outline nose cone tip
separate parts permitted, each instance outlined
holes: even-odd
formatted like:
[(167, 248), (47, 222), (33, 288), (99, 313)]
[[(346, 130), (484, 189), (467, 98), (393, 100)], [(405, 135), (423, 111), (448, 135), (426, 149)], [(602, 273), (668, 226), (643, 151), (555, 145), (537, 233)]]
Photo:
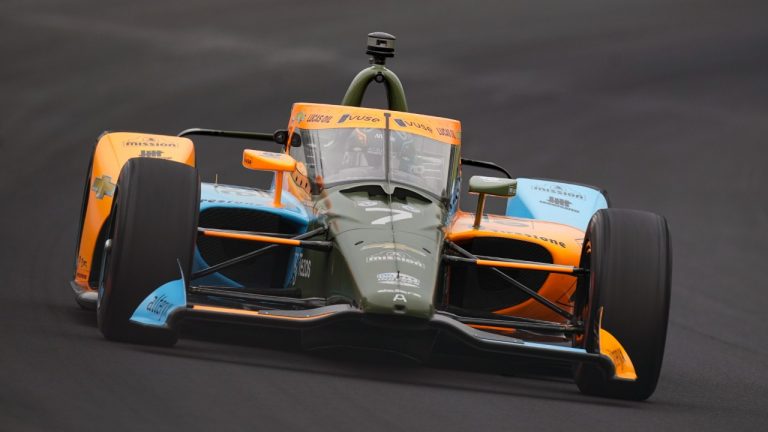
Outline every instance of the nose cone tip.
[(375, 293), (369, 294), (365, 299), (362, 305), (362, 309), (366, 313), (385, 314), (402, 315), (427, 319), (431, 318), (433, 312), (433, 308), (430, 299), (425, 299), (421, 294), (414, 292), (412, 288), (395, 284), (385, 288), (378, 288)]

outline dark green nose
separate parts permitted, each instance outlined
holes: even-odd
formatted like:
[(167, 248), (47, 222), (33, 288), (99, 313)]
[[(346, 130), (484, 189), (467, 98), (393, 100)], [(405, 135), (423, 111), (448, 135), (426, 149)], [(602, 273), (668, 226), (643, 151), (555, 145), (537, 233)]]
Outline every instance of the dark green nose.
[(361, 229), (346, 232), (337, 236), (336, 241), (339, 251), (346, 261), (346, 267), (350, 273), (350, 278), (355, 286), (361, 307), (366, 313), (403, 315), (427, 319), (432, 317), (434, 310), (433, 302), (439, 265), (439, 258), (434, 244), (423, 237), (405, 233), (397, 233), (387, 230), (373, 229), (369, 230)]

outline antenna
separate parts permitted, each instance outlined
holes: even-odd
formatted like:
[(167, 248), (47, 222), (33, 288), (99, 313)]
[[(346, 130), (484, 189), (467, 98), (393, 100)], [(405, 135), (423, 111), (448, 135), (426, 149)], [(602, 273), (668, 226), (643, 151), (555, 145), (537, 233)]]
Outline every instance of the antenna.
[(368, 33), (366, 54), (370, 55), (370, 66), (358, 73), (353, 80), (347, 90), (341, 104), (348, 106), (361, 106), (365, 92), (371, 82), (381, 83), (385, 84), (389, 110), (407, 112), (408, 110), (406, 99), (402, 84), (396, 74), (385, 67), (386, 59), (395, 56), (395, 36), (382, 32)]
[(368, 34), (366, 55), (367, 54), (371, 55), (371, 64), (385, 65), (387, 59), (395, 56), (395, 49), (394, 47), (396, 38), (392, 35), (384, 32), (373, 32)]

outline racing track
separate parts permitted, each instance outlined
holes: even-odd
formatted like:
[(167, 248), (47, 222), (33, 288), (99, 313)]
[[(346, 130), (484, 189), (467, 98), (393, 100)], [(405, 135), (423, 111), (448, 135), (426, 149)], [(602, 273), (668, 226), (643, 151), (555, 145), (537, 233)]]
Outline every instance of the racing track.
[[(475, 10), (458, 1), (388, 3), (375, 11), (360, 3), (270, 1), (262, 7), (236, 0), (133, 1), (114, 6), (100, 1), (4, 0), (0, 5), (0, 240), (0, 430), (130, 431), (135, 430), (589, 430), (766, 430), (768, 419), (768, 320), (768, 294), (764, 274), (768, 233), (768, 24), (764, 0), (720, 2), (710, 0), (490, 2)], [(232, 335), (229, 343), (217, 342), (222, 335), (194, 330), (172, 350), (107, 343), (99, 336), (93, 315), (77, 309), (68, 286), (83, 176), (92, 144), (102, 129), (173, 133), (190, 126), (267, 130), (284, 126), (293, 100), (338, 102), (351, 77), (364, 65), (364, 34), (377, 29), (397, 34), (399, 56), (390, 64), (404, 81), (412, 110), (462, 119), (465, 156), (496, 159), (517, 175), (560, 178), (602, 185), (609, 190), (615, 206), (653, 210), (669, 218), (675, 249), (673, 300), (666, 359), (658, 391), (648, 403), (630, 403), (584, 397), (568, 381), (487, 373), (471, 368), (426, 368), (390, 359), (305, 354), (283, 339)], [(253, 175), (238, 167), (240, 144), (199, 150), (205, 180), (219, 172), (221, 181), (252, 181)]]

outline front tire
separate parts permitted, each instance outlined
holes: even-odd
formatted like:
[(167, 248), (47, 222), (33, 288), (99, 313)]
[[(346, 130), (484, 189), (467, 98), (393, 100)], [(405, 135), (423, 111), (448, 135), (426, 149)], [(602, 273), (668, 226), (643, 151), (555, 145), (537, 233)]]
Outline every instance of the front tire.
[(668, 226), (664, 218), (653, 213), (621, 209), (604, 209), (594, 213), (586, 233), (581, 266), (590, 269), (589, 286), (584, 289), (588, 296), (585, 309), (585, 347), (588, 351), (599, 353), (599, 329), (603, 328), (616, 337), (627, 352), (635, 368), (637, 381), (612, 380), (594, 366), (581, 365), (576, 372), (576, 383), (583, 394), (633, 400), (645, 400), (655, 391), (661, 369), (666, 338), (670, 297), (671, 269), (671, 255)]
[(196, 168), (181, 163), (157, 159), (143, 158), (132, 158), (124, 165), (119, 176), (113, 206), (109, 239), (110, 247), (105, 251), (104, 272), (100, 283), (99, 298), (97, 309), (98, 327), (108, 340), (160, 345), (173, 345), (177, 339), (176, 333), (169, 329), (148, 327), (132, 323), (130, 319), (138, 305), (156, 289), (167, 282), (181, 278), (180, 271), (185, 275), (190, 274), (195, 244), (199, 207), (200, 183)]

